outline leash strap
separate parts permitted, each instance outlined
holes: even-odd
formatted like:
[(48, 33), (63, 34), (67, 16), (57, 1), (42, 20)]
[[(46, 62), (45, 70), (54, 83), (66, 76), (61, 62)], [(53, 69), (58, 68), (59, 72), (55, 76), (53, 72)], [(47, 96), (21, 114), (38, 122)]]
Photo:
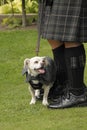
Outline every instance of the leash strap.
[(43, 0), (39, 2), (40, 4), (39, 9), (40, 13), (40, 15), (38, 11), (39, 18), (38, 23), (38, 37), (36, 47), (36, 56), (40, 55), (39, 54), (40, 46), (41, 34), (41, 22), (43, 15), (42, 17), (44, 3)]

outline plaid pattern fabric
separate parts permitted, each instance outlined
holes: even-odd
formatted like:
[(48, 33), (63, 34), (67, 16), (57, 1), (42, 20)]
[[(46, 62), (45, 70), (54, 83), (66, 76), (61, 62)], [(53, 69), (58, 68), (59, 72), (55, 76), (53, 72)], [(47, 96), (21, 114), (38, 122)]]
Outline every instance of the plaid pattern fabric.
[[(39, 14), (41, 13), (41, 15), (42, 15), (40, 23), (41, 23), (41, 32), (42, 38), (56, 40), (67, 42), (67, 41), (72, 42), (87, 42), (87, 0), (53, 0), (53, 5), (51, 6), (46, 6), (45, 4), (41, 12), (41, 8), (40, 8), (39, 9)], [(39, 5), (39, 8), (41, 5), (41, 2)]]

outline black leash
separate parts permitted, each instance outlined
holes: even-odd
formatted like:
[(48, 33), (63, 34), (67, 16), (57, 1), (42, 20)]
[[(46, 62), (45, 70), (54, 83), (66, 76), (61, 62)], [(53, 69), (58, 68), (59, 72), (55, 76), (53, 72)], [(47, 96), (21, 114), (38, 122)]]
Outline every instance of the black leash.
[[(42, 22), (42, 17), (44, 17), (43, 14), (43, 10), (45, 6), (50, 6), (51, 7), (53, 3), (53, 0), (39, 0), (39, 5), (40, 3), (39, 7), (38, 16), (39, 14), (38, 27), (38, 36), (36, 48), (36, 56), (40, 55), (39, 54), (40, 47), (41, 33), (41, 28), (42, 24), (41, 20)], [(39, 13), (39, 11), (40, 11), (40, 12)]]
[(43, 10), (44, 4), (43, 0), (40, 2), (39, 9), (40, 12), (38, 12), (39, 17), (38, 24), (38, 37), (36, 47), (36, 56), (40, 55), (39, 54), (40, 46), (41, 34), (41, 23)]

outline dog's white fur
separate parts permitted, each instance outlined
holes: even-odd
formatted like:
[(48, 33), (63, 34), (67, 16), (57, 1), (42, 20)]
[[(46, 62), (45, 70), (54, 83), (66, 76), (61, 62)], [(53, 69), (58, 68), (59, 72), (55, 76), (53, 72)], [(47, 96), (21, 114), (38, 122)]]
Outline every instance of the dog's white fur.
[[(26, 68), (29, 75), (30, 73), (31, 75), (32, 76), (36, 76), (41, 73), (38, 71), (40, 67), (41, 69), (42, 65), (47, 66), (49, 64), (46, 60), (45, 62), (45, 57), (34, 57), (30, 59), (28, 58), (27, 57), (24, 61), (24, 68)], [(44, 93), (42, 103), (44, 105), (48, 105), (48, 95), (49, 91), (53, 84), (54, 83), (51, 83), (47, 85), (43, 84)], [(35, 104), (36, 102), (36, 97), (38, 97), (40, 93), (40, 90), (37, 90), (33, 89), (31, 85), (29, 85), (29, 90), (31, 94), (32, 98), (30, 102), (30, 104)], [(33, 80), (33, 83), (38, 83), (38, 80)]]

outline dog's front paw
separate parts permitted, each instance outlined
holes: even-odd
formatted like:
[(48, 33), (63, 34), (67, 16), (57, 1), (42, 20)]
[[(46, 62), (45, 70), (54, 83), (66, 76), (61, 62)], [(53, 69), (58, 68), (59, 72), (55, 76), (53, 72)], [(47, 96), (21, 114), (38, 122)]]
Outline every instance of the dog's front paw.
[(34, 100), (33, 98), (30, 102), (30, 105), (37, 103), (36, 102), (35, 98)]
[(45, 106), (49, 105), (48, 101), (44, 100), (43, 100), (42, 104)]

